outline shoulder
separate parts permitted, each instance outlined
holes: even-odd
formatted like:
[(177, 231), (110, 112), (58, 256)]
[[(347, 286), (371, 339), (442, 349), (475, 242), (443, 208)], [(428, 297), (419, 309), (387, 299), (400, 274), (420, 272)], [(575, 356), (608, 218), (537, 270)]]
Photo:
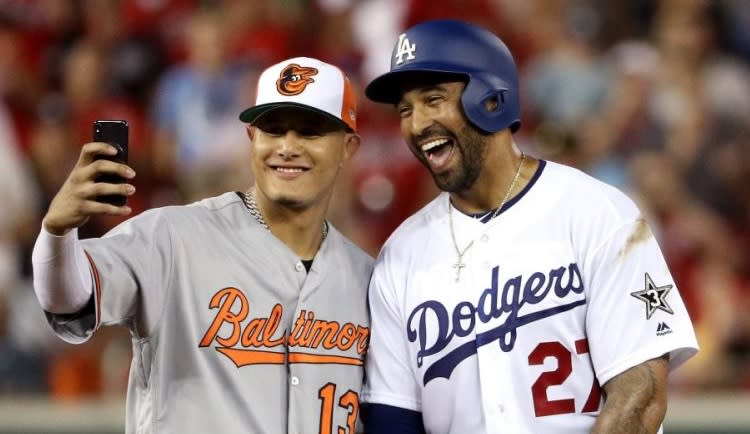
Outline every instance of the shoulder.
[(199, 200), (195, 202), (183, 205), (176, 205), (159, 208), (153, 210), (155, 213), (160, 214), (166, 219), (172, 221), (183, 219), (188, 219), (214, 217), (218, 217), (235, 211), (244, 209), (244, 205), (236, 192), (227, 192), (220, 195)]
[(558, 205), (571, 211), (584, 220), (601, 219), (612, 222), (616, 224), (634, 220), (640, 216), (640, 211), (634, 201), (623, 191), (611, 185), (601, 181), (575, 168), (561, 164), (547, 161), (542, 178), (541, 187), (551, 197), (558, 197)]
[[(538, 183), (536, 195), (532, 195), (533, 201), (531, 209), (540, 215), (536, 226), (541, 233), (569, 242), (582, 258), (588, 257), (587, 252), (596, 251), (623, 231), (633, 230), (634, 225), (639, 226), (647, 220), (633, 200), (621, 190), (597, 179), (577, 169), (555, 163), (547, 162), (544, 173)], [(530, 221), (534, 221), (533, 217), (528, 216)]]
[(242, 205), (242, 200), (236, 192), (227, 192), (220, 195), (203, 199), (186, 205), (187, 208), (196, 209), (202, 209), (214, 212), (221, 212), (221, 210), (239, 205)]
[(341, 264), (345, 264), (361, 271), (367, 271), (368, 275), (373, 266), (374, 258), (348, 238), (341, 233), (333, 225), (329, 223), (329, 233), (328, 237), (334, 248), (332, 253), (337, 256), (337, 263)]
[[(435, 223), (447, 210), (448, 201), (448, 193), (441, 193), (435, 198), (400, 224), (384, 244), (389, 245), (412, 241), (429, 235), (431, 225)], [(441, 205), (445, 208), (441, 210)]]
[(205, 222), (212, 219), (224, 220), (233, 212), (242, 207), (241, 199), (233, 192), (228, 192), (221, 195), (205, 199), (187, 205), (172, 205), (149, 209), (131, 218), (114, 228), (110, 233), (117, 233), (134, 229), (142, 230), (151, 227), (155, 230), (171, 230), (171, 228), (192, 227), (198, 231), (200, 226), (192, 226), (199, 222)]
[(431, 238), (435, 236), (435, 226), (447, 218), (448, 202), (448, 193), (441, 193), (429, 203), (409, 217), (396, 228), (383, 245), (379, 257), (398, 255), (403, 255), (419, 249), (425, 246)]

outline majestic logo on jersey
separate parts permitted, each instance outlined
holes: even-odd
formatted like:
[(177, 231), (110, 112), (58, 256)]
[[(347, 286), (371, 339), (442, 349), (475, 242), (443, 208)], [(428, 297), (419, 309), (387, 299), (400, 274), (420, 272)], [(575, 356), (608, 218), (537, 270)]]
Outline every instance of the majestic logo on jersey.
[[(369, 328), (354, 324), (317, 319), (314, 312), (301, 310), (291, 332), (279, 331), (279, 325), (283, 316), (283, 308), (281, 304), (275, 304), (268, 316), (255, 318), (246, 322), (250, 309), (250, 304), (242, 291), (233, 287), (227, 287), (217, 292), (211, 299), (209, 307), (219, 311), (200, 342), (199, 347), (208, 347), (215, 341), (217, 345), (216, 350), (231, 359), (238, 367), (257, 364), (279, 364), (294, 363), (362, 365), (369, 340)], [(327, 350), (338, 350), (342, 352), (355, 351), (357, 356), (353, 357), (294, 351), (296, 349), (316, 349), (320, 347)], [(230, 326), (224, 329), (224, 334), (220, 336), (220, 331), (224, 325)], [(288, 355), (284, 345), (289, 347)]]
[(396, 59), (396, 64), (398, 65), (402, 64), (404, 60), (404, 56), (406, 56), (406, 60), (415, 60), (416, 44), (411, 42), (406, 36), (406, 34), (401, 34), (398, 41), (397, 46), (397, 51), (395, 55)]
[(309, 84), (314, 82), (313, 76), (318, 75), (318, 69), (311, 67), (303, 67), (296, 63), (292, 63), (286, 67), (281, 71), (280, 76), (276, 82), (278, 92), (286, 96), (292, 96), (301, 94)]
[(550, 270), (547, 274), (536, 272), (525, 278), (522, 274), (509, 279), (501, 286), (499, 282), (499, 267), (493, 267), (490, 287), (485, 289), (476, 303), (465, 301), (458, 303), (450, 313), (443, 304), (434, 300), (425, 301), (416, 307), (409, 316), (407, 322), (407, 336), (410, 342), (418, 342), (419, 348), (417, 355), (417, 366), (422, 367), (425, 357), (438, 354), (450, 344), (454, 337), (460, 338), (470, 335), (478, 322), (486, 324), (505, 315), (504, 322), (496, 327), (476, 334), (476, 339), (462, 344), (441, 357), (425, 370), (423, 385), (438, 377), (449, 378), (453, 370), (459, 363), (477, 352), (477, 348), (497, 341), (501, 349), (506, 352), (513, 350), (517, 337), (517, 328), (570, 310), (586, 303), (585, 298), (518, 316), (521, 308), (527, 305), (535, 305), (543, 301), (552, 293), (562, 300), (570, 294), (582, 294), (584, 290), (583, 282), (577, 264), (572, 263), (567, 267), (562, 266)]
[(654, 312), (659, 309), (673, 315), (673, 311), (667, 302), (666, 298), (673, 286), (671, 284), (658, 287), (656, 286), (648, 273), (645, 273), (645, 286), (643, 290), (631, 293), (632, 296), (642, 301), (646, 304), (646, 316), (647, 320), (650, 319)]
[(664, 335), (672, 333), (672, 330), (666, 322), (660, 322), (657, 327), (656, 332), (657, 336), (664, 336)]

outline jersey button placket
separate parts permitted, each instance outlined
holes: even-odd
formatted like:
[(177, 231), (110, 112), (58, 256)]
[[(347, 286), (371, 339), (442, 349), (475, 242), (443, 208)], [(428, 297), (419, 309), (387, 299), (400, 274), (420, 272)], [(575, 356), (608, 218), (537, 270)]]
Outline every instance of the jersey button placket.
[(302, 406), (305, 404), (300, 404), (303, 400), (302, 398), (306, 393), (303, 385), (300, 384), (301, 377), (299, 376), (300, 372), (298, 364), (289, 364), (288, 391), (288, 413), (287, 417), (288, 423), (288, 427), (287, 432), (291, 434), (300, 434), (305, 431), (301, 427), (304, 425), (305, 413)]
[(491, 256), (487, 252), (489, 251), (489, 247), (488, 242), (490, 238), (488, 234), (484, 233), (479, 238), (480, 244), (478, 249), (482, 252), (481, 256), (485, 258), (481, 263), (481, 266), (485, 269), (489, 269), (493, 266), (487, 258)]
[[(487, 432), (503, 432), (504, 427), (510, 426), (508, 422), (510, 415), (505, 407), (501, 391), (514, 388), (509, 372), (511, 369), (508, 354), (500, 350), (498, 340), (488, 344), (477, 348), (478, 375), (481, 380), (480, 391), (482, 399), (482, 409), (486, 419)], [(497, 321), (479, 325), (476, 334), (485, 333), (501, 325)]]

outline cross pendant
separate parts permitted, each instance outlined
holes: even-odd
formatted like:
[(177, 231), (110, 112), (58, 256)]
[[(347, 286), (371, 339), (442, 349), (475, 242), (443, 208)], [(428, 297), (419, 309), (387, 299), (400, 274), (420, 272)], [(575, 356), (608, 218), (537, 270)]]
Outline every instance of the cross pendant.
[(460, 278), (460, 273), (462, 268), (466, 267), (466, 266), (462, 261), (462, 256), (458, 256), (456, 263), (451, 266), (456, 269), (456, 282), (459, 282)]

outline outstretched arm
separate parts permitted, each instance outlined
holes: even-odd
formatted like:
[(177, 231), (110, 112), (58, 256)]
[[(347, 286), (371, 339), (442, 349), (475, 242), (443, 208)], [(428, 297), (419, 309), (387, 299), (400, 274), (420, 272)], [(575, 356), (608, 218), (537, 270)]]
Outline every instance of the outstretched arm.
[(661, 357), (649, 360), (633, 367), (614, 377), (603, 386), (606, 396), (605, 404), (595, 423), (592, 433), (627, 434), (656, 433), (665, 417), (667, 406), (667, 383), (669, 368), (669, 356), (667, 354)]
[(128, 166), (105, 160), (96, 160), (97, 155), (112, 155), (117, 151), (106, 143), (89, 143), (83, 146), (78, 161), (65, 182), (52, 201), (43, 221), (43, 226), (35, 244), (32, 256), (34, 288), (41, 305), (48, 312), (61, 314), (74, 313), (84, 307), (91, 297), (92, 292), (88, 262), (75, 230), (86, 222), (92, 215), (128, 215), (131, 210), (126, 206), (120, 207), (95, 201), (97, 194), (116, 194), (131, 195), (135, 189), (129, 184), (111, 184), (96, 182), (97, 176), (103, 173), (117, 174), (129, 180), (135, 175)]

